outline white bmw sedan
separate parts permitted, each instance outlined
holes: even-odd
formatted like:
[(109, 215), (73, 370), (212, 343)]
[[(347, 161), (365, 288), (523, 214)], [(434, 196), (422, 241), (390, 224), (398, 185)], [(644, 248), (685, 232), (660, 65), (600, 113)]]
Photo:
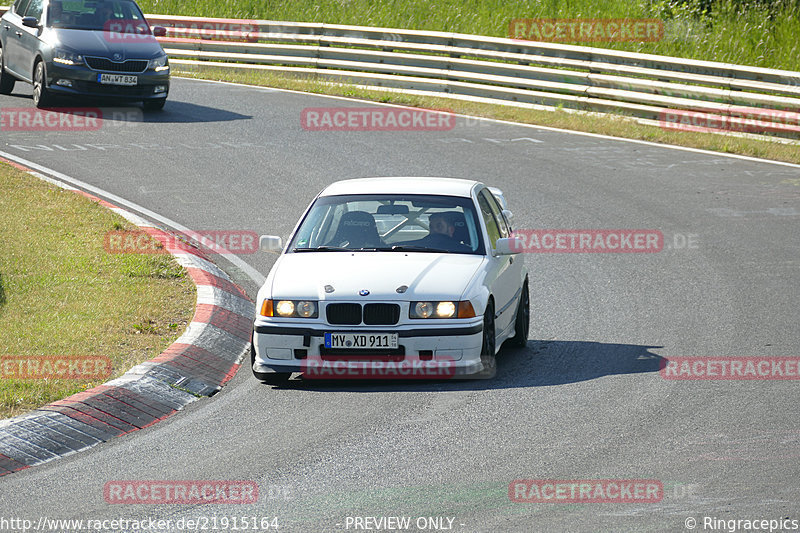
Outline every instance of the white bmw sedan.
[(332, 183), (311, 202), (284, 248), (279, 237), (262, 236), (262, 248), (283, 249), (257, 296), (251, 358), (255, 378), (276, 385), (289, 379), (293, 371), (312, 378), (393, 378), (492, 377), (495, 369), (495, 356), (503, 342), (523, 347), (528, 339), (529, 307), (527, 268), (517, 254), (510, 224), (511, 215), (501, 192), (474, 180), (427, 178), (363, 178)]

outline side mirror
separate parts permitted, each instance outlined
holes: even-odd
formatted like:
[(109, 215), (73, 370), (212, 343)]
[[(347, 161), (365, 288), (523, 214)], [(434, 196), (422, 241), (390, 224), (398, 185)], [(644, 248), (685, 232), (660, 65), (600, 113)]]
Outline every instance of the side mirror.
[(259, 241), (259, 249), (267, 251), (281, 252), (283, 248), (282, 238), (278, 236), (266, 235), (261, 235)]
[(522, 249), (521, 243), (514, 237), (508, 238), (501, 238), (496, 241), (495, 251), (499, 255), (511, 255), (520, 253)]
[(497, 239), (497, 242), (494, 248), (497, 255), (512, 255), (522, 253), (523, 249), (522, 241), (514, 237), (509, 237), (506, 239)]
[(155, 38), (156, 37), (165, 37), (167, 34), (167, 29), (161, 26), (155, 26), (152, 28), (152, 32)]
[(39, 22), (37, 18), (33, 17), (23, 17), (22, 20), (22, 25), (27, 27), (34, 28), (39, 28)]

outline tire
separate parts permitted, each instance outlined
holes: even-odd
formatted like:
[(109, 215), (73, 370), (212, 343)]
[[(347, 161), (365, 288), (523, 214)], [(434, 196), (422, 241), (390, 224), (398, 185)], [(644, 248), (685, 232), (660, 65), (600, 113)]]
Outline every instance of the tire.
[(5, 72), (4, 64), (3, 51), (2, 47), (0, 47), (0, 94), (8, 95), (12, 92), (16, 82), (16, 78), (15, 78), (9, 73)]
[(152, 100), (147, 100), (143, 101), (143, 109), (146, 111), (159, 111), (163, 109), (166, 102), (166, 98), (162, 98), (158, 99)]
[[(273, 385), (279, 385), (284, 384), (289, 381), (292, 373), (279, 373), (275, 372), (265, 373), (257, 372), (253, 369), (253, 373), (256, 379), (263, 383)], [(255, 357), (256, 355), (254, 346), (251, 342), (251, 370), (255, 362)]]
[(49, 91), (46, 86), (46, 76), (44, 62), (40, 60), (36, 62), (34, 67), (33, 90), (33, 102), (37, 108), (44, 108), (50, 106), (52, 103), (52, 98)]
[(488, 356), (495, 357), (496, 343), (494, 321), (494, 305), (492, 300), (490, 300), (485, 311), (483, 319), (483, 336), (482, 341), (481, 356)]
[(515, 335), (509, 341), (509, 345), (517, 347), (524, 347), (527, 345), (530, 322), (530, 309), (528, 284), (527, 279), (523, 285), (517, 310), (515, 322)]
[(492, 379), (496, 374), (496, 357), (495, 353), (496, 349), (495, 326), (494, 315), (494, 302), (490, 299), (484, 314), (483, 327), (483, 335), (480, 359), (483, 366), (482, 371), (473, 377), (480, 379)]

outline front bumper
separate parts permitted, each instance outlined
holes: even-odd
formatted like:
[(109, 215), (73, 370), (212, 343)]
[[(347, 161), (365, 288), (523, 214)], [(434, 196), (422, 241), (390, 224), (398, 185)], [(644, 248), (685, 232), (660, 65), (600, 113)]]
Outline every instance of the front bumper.
[[(260, 373), (281, 372), (300, 372), (307, 373), (321, 367), (339, 369), (347, 368), (353, 372), (344, 371), (330, 377), (438, 378), (458, 376), (480, 376), (489, 370), (480, 357), (482, 342), (482, 318), (477, 318), (454, 325), (440, 326), (392, 326), (374, 327), (354, 326), (349, 328), (316, 324), (311, 327), (305, 327), (295, 322), (268, 323), (257, 321), (254, 329), (253, 344), (256, 355), (253, 370)], [(394, 350), (331, 350), (324, 347), (324, 333), (398, 333), (398, 348)], [(391, 368), (399, 369), (396, 375), (391, 374)], [(408, 368), (412, 369), (411, 374), (400, 371)], [(435, 367), (439, 372), (431, 371)]]
[[(48, 90), (54, 94), (81, 97), (87, 96), (120, 100), (140, 101), (166, 98), (168, 94), (170, 77), (169, 70), (161, 72), (147, 71), (140, 73), (130, 73), (138, 78), (138, 83), (134, 86), (110, 85), (98, 83), (98, 75), (104, 72), (79, 65), (72, 66), (49, 62), (47, 70)], [(70, 80), (72, 87), (60, 85), (56, 82), (60, 80)], [(163, 91), (156, 92), (156, 87), (164, 87)], [(108, 72), (112, 74), (128, 74), (126, 73)]]

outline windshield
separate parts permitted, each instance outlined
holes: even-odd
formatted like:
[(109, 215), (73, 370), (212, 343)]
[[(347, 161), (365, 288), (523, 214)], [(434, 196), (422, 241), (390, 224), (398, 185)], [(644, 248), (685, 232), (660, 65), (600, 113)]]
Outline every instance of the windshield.
[(55, 28), (101, 31), (107, 31), (119, 33), (127, 33), (150, 34), (150, 29), (136, 3), (130, 0), (102, 0), (98, 1), (80, 0), (53, 0), (48, 6), (48, 26)]
[(317, 199), (300, 226), (289, 246), (289, 252), (322, 251), (394, 251), (439, 252), (474, 254), (484, 254), (483, 239), (471, 198), (425, 195), (349, 195), (323, 197)]

